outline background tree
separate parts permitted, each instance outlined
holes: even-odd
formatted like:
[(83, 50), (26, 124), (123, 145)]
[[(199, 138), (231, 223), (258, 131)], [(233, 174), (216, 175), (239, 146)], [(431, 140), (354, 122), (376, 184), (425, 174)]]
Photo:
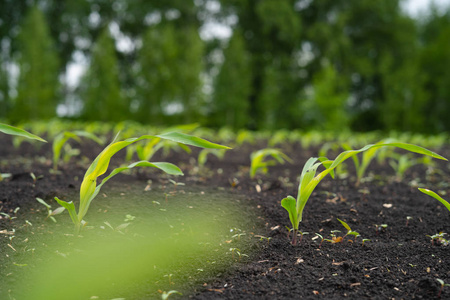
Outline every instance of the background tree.
[(83, 80), (81, 93), (84, 105), (82, 115), (86, 120), (107, 121), (115, 121), (124, 120), (128, 118), (129, 105), (121, 95), (121, 92), (116, 54), (114, 41), (109, 34), (108, 28), (104, 28), (93, 47), (90, 67)]
[(28, 13), (21, 28), (19, 37), (20, 45), (20, 52), (18, 61), (20, 72), (17, 89), (17, 93), (10, 117), (14, 121), (46, 119), (56, 116), (56, 105), (58, 102), (58, 89), (59, 85), (58, 76), (58, 57), (51, 39), (43, 13), (36, 7), (32, 7)]
[(341, 131), (349, 128), (350, 118), (347, 109), (347, 103), (349, 98), (348, 87), (344, 79), (339, 77), (339, 75), (335, 68), (330, 63), (325, 63), (323, 68), (321, 71), (316, 73), (313, 79), (313, 96), (311, 97), (312, 103), (307, 111), (315, 116), (314, 123), (314, 128), (324, 129), (330, 131)]
[(428, 95), (427, 100), (423, 103), (422, 112), (424, 116), (426, 116), (424, 129), (430, 132), (441, 132), (445, 130), (450, 130), (450, 120), (449, 116), (450, 108), (450, 52), (447, 50), (450, 46), (450, 11), (448, 10), (443, 14), (434, 7), (431, 14), (426, 21), (422, 29), (421, 36), (422, 47), (420, 57), (420, 71), (425, 76), (424, 85)]
[(248, 125), (249, 103), (249, 96), (251, 92), (251, 81), (250, 56), (245, 47), (245, 43), (241, 33), (236, 30), (230, 40), (227, 47), (224, 51), (224, 61), (215, 82), (213, 106), (214, 105), (213, 119), (215, 126), (229, 126), (237, 129), (244, 128)]
[(149, 28), (143, 38), (143, 44), (139, 54), (139, 69), (138, 74), (139, 86), (137, 118), (142, 122), (150, 122), (158, 124), (167, 124), (168, 119), (172, 123), (191, 122), (195, 120), (201, 104), (201, 85), (200, 76), (203, 69), (202, 61), (203, 55), (203, 44), (195, 28), (189, 27), (182, 29), (176, 29), (175, 24), (171, 22), (165, 22)]

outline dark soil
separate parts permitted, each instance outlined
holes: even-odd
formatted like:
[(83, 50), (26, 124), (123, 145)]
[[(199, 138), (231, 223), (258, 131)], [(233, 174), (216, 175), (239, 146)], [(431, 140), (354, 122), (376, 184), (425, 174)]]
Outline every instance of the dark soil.
[[(249, 234), (244, 239), (249, 256), (236, 261), (225, 270), (193, 278), (191, 282), (171, 288), (183, 292), (183, 296), (174, 295), (169, 298), (216, 299), (286, 299), (307, 298), (338, 299), (342, 298), (359, 299), (423, 299), (438, 298), (441, 287), (436, 278), (450, 283), (449, 247), (434, 243), (426, 236), (449, 230), (450, 214), (442, 204), (418, 191), (417, 186), (450, 194), (450, 164), (438, 160), (434, 168), (418, 165), (407, 171), (402, 181), (395, 180), (392, 167), (372, 163), (366, 180), (359, 187), (355, 187), (354, 170), (350, 159), (347, 164), (350, 176), (343, 179), (326, 178), (313, 193), (306, 207), (300, 228), (305, 234), (298, 246), (291, 245), (286, 226), (290, 226), (288, 214), (280, 205), (280, 200), (288, 195), (297, 196), (297, 179), (306, 160), (312, 156), (317, 156), (317, 149), (303, 149), (299, 144), (288, 144), (283, 149), (296, 163), (271, 167), (268, 173), (251, 180), (248, 175), (251, 152), (266, 146), (262, 141), (255, 145), (245, 144), (227, 152), (223, 160), (210, 156), (205, 168), (199, 170), (194, 163), (198, 149), (190, 153), (172, 153), (164, 159), (159, 154), (152, 161), (167, 161), (177, 164), (185, 173), (184, 183), (191, 186), (216, 188), (240, 196), (246, 206), (255, 213), (262, 226), (248, 229)], [(61, 174), (51, 174), (51, 145), (37, 146), (25, 142), (17, 149), (13, 148), (10, 136), (0, 135), (0, 169), (2, 173), (11, 173), (12, 177), (0, 183), (0, 210), (13, 216), (15, 208), (20, 207), (20, 218), (36, 222), (44, 216), (36, 211), (41, 208), (34, 198), (39, 197), (47, 200), (56, 208), (56, 203), (50, 200), (57, 195), (76, 195), (88, 163), (103, 149), (86, 141), (80, 151), (87, 159), (75, 159), (60, 168)], [(8, 232), (15, 222), (3, 217), (0, 221), (1, 255), (0, 266), (5, 269), (11, 255), (17, 255), (9, 245)], [(320, 242), (315, 232), (329, 239), (331, 230), (341, 230), (340, 237), (346, 231), (336, 218), (345, 221), (362, 236), (353, 241), (353, 237), (345, 237), (341, 243)], [(121, 175), (110, 182), (145, 182), (150, 179), (157, 183), (160, 177), (156, 172), (140, 171), (131, 176)], [(1, 271), (0, 295), (8, 295), (9, 286), (16, 279)], [(443, 300), (450, 298), (450, 287), (444, 287), (440, 296)], [(450, 157), (450, 149), (432, 149), (446, 157)], [(113, 164), (121, 163), (125, 153), (120, 153)], [(34, 183), (30, 173), (43, 177)], [(376, 231), (376, 225), (387, 224), (385, 229)], [(362, 245), (362, 238), (371, 240)]]

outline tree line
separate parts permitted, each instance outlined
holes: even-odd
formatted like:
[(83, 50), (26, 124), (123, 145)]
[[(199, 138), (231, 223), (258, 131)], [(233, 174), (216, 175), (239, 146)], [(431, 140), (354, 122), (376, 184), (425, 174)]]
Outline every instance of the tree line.
[[(7, 0), (0, 3), (0, 117), (14, 123), (36, 119), (48, 119), (56, 116), (58, 106), (75, 107), (72, 117), (85, 120), (116, 121), (131, 119), (144, 123), (166, 125), (200, 121), (207, 126), (257, 129), (312, 128), (331, 130), (351, 129), (361, 131), (378, 129), (433, 133), (450, 130), (450, 43), (450, 11), (434, 7), (422, 18), (412, 18), (403, 11), (400, 0), (172, 0), (160, 1), (119, 0), (105, 1)], [(76, 87), (69, 86), (63, 76), (76, 55), (86, 58), (89, 66)], [(219, 24), (232, 31), (229, 38), (208, 38), (202, 35), (211, 25)]]

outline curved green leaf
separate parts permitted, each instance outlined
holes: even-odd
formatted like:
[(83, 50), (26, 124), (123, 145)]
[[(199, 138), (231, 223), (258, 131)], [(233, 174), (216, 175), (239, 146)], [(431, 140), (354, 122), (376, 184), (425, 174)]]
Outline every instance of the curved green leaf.
[(68, 202), (58, 199), (60, 198), (55, 197), (54, 199), (56, 200), (58, 204), (59, 204), (66, 209), (67, 209), (73, 222), (77, 227), (79, 223), (78, 221), (78, 218), (75, 207), (72, 201)]
[(294, 229), (298, 229), (298, 225), (299, 223), (297, 219), (297, 215), (296, 202), (295, 198), (291, 196), (285, 197), (287, 198), (282, 199), (281, 203), (282, 207), (286, 209), (288, 211), (290, 220)]
[(108, 176), (104, 178), (100, 184), (90, 193), (85, 195), (86, 198), (80, 199), (80, 204), (78, 216), (78, 220), (81, 221), (87, 212), (91, 202), (97, 196), (100, 191), (101, 187), (110, 179), (121, 172), (131, 169), (135, 167), (152, 167), (157, 168), (163, 171), (168, 174), (173, 175), (183, 175), (183, 173), (176, 165), (169, 163), (163, 162), (159, 162), (151, 163), (147, 161), (138, 161), (127, 166), (114, 169)]
[(223, 149), (232, 149), (229, 147), (213, 143), (208, 141), (201, 138), (186, 134), (177, 132), (167, 132), (169, 133), (164, 133), (156, 136), (158, 137), (180, 143), (184, 144), (198, 147), (202, 148)]
[(38, 136), (32, 134), (24, 130), (5, 124), (0, 123), (0, 132), (11, 135), (20, 136), (31, 139), (37, 140), (43, 142), (48, 142)]
[(419, 190), (423, 193), (428, 195), (434, 198), (439, 201), (450, 211), (450, 203), (445, 200), (437, 194), (429, 189), (419, 188)]

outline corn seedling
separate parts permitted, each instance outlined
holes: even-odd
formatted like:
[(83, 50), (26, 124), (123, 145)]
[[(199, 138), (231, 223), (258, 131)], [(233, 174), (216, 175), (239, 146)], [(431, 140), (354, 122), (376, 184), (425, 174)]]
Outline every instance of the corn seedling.
[(319, 250), (321, 248), (322, 244), (325, 239), (324, 238), (321, 234), (315, 233), (315, 235), (321, 239), (321, 241), (319, 245)]
[(425, 235), (431, 239), (432, 246), (433, 245), (436, 243), (436, 245), (442, 245), (447, 246), (449, 243), (449, 241), (443, 237), (448, 234), (444, 232), (440, 232), (436, 234), (429, 236), (431, 235)]
[(365, 242), (368, 242), (372, 240), (370, 239), (362, 239), (362, 246), (366, 245), (365, 244)]
[(413, 217), (409, 216), (407, 216), (406, 219), (406, 226), (410, 225), (409, 224), (409, 221), (413, 219)]
[(323, 240), (329, 242), (333, 244), (339, 243), (343, 241), (343, 237), (335, 235), (337, 234), (335, 233), (340, 233), (340, 231), (338, 230), (332, 230), (330, 234), (331, 238), (332, 239), (325, 239)]
[[(103, 141), (93, 134), (89, 132), (83, 131), (74, 131), (72, 132), (66, 131), (57, 135), (53, 141), (52, 147), (53, 149), (53, 170), (57, 170), (58, 165), (63, 147), (67, 144), (65, 143), (71, 139), (78, 141), (76, 142), (81, 142), (80, 137), (88, 138), (94, 141), (100, 145), (102, 145)], [(79, 155), (79, 150), (73, 149), (69, 146), (69, 147), (64, 148), (66, 152), (66, 156), (64, 160), (69, 160), (71, 156)]]
[(429, 189), (419, 188), (419, 189), (421, 192), (434, 198), (440, 202), (450, 211), (450, 203), (445, 200), (437, 194)]
[(385, 231), (388, 226), (387, 224), (383, 224), (377, 225), (379, 224), (374, 224), (376, 231), (376, 233), (378, 236), (380, 232)]
[(240, 249), (236, 248), (231, 248), (228, 250), (232, 253), (232, 257), (234, 260), (234, 254), (236, 253), (238, 257), (238, 261), (240, 262), (242, 257), (248, 257), (248, 255), (241, 253)]
[[(276, 165), (277, 163), (282, 164), (286, 161), (292, 164), (292, 160), (288, 156), (277, 149), (270, 148), (266, 148), (253, 152), (250, 157), (251, 161), (250, 174), (250, 178), (254, 178), (257, 172), (260, 171), (265, 175), (268, 171), (268, 167)], [(275, 158), (264, 161), (269, 156)]]
[(396, 180), (400, 182), (403, 178), (405, 172), (411, 167), (420, 163), (421, 162), (417, 159), (412, 158), (411, 155), (400, 155), (396, 153), (392, 153), (391, 158), (389, 161), (389, 165), (393, 168), (396, 173)]
[(131, 224), (129, 223), (125, 223), (121, 224), (116, 227), (113, 227), (109, 222), (105, 221), (104, 224), (111, 229), (116, 232), (121, 233), (119, 234), (123, 234), (125, 233), (121, 231), (126, 228)]
[[(329, 173), (334, 179), (334, 169), (337, 167), (349, 158), (354, 156), (359, 153), (386, 146), (398, 147), (406, 150), (444, 160), (448, 160), (447, 159), (433, 152), (419, 146), (397, 142), (379, 142), (381, 143), (367, 145), (359, 150), (347, 150), (338, 155), (335, 160), (329, 160), (324, 157), (319, 158), (313, 157), (306, 162), (301, 173), (298, 191), (297, 199), (291, 196), (282, 199), (281, 204), (288, 212), (291, 223), (293, 225), (294, 235), (292, 242), (294, 246), (297, 242), (296, 238), (299, 224), (302, 220), (303, 210), (312, 193), (321, 180), (324, 179)], [(326, 169), (316, 176), (316, 172), (320, 165), (323, 165)]]
[(436, 282), (437, 280), (440, 285), (440, 289), (438, 294), (437, 297), (440, 298), (443, 290), (445, 286), (450, 286), (450, 284), (447, 284), (441, 279), (436, 278)]
[[(22, 137), (43, 142), (47, 142), (45, 140), (39, 137), (19, 128), (15, 127), (5, 124), (0, 123), (0, 132), (2, 132), (6, 134), (15, 136)], [(4, 174), (0, 173), (0, 181), (2, 181), (4, 177), (8, 177), (11, 175), (9, 174)]]
[(215, 156), (220, 160), (222, 160), (224, 157), (226, 150), (216, 149), (203, 149), (199, 152), (198, 159), (197, 158), (199, 167), (204, 167), (207, 161), (207, 157), (210, 153), (211, 154)]
[(354, 241), (356, 241), (356, 238), (361, 235), (357, 232), (352, 230), (349, 225), (345, 222), (337, 218), (338, 221), (347, 229), (347, 233), (345, 234), (343, 238), (344, 238), (348, 235), (353, 235), (354, 237)]
[(254, 237), (256, 238), (260, 238), (260, 241), (266, 240), (267, 242), (268, 245), (271, 239), (272, 239), (271, 237), (267, 237), (260, 235), (256, 235)]
[(177, 186), (184, 186), (185, 184), (181, 182), (176, 182), (175, 180), (169, 179), (169, 182), (173, 184), (174, 185), (174, 189), (173, 192), (176, 192)]
[(170, 296), (174, 294), (182, 295), (183, 294), (175, 290), (172, 290), (168, 292), (163, 291), (161, 297), (162, 300), (167, 300), (169, 297)]
[(65, 208), (61, 206), (54, 210), (51, 209), (51, 205), (47, 204), (44, 200), (40, 198), (36, 198), (37, 201), (46, 207), (47, 213), (46, 219), (50, 219), (54, 222), (56, 223), (57, 222), (54, 216), (59, 214), (63, 212), (65, 209)]
[(210, 148), (227, 149), (228, 147), (212, 143), (200, 138), (181, 133), (172, 132), (154, 136), (150, 135), (145, 135), (138, 138), (132, 138), (117, 142), (114, 141), (103, 150), (92, 163), (86, 172), (82, 181), (80, 191), (80, 201), (78, 211), (77, 211), (73, 202), (67, 202), (54, 197), (59, 204), (67, 209), (75, 226), (75, 234), (79, 234), (81, 226), (85, 224), (84, 218), (92, 201), (98, 194), (102, 186), (111, 178), (123, 171), (132, 169), (136, 167), (154, 167), (170, 175), (183, 175), (182, 171), (176, 166), (170, 163), (162, 162), (153, 163), (146, 161), (139, 161), (124, 167), (120, 167), (115, 169), (97, 185), (97, 179), (107, 171), (112, 156), (122, 149), (140, 140), (158, 138), (170, 140), (179, 143), (204, 148)]

